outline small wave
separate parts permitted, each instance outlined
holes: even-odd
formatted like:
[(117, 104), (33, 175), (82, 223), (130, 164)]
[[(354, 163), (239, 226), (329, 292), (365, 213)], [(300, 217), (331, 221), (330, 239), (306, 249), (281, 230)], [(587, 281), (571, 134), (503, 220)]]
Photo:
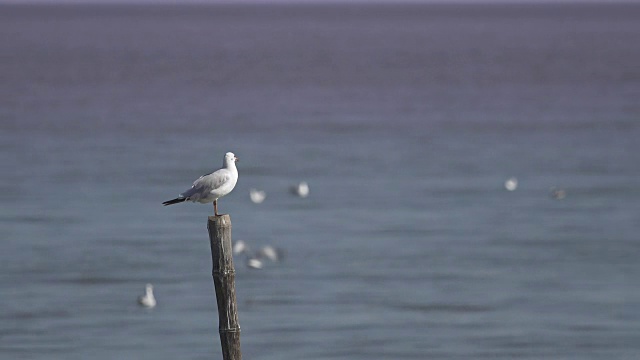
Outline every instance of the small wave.
[(55, 282), (72, 284), (87, 285), (94, 285), (117, 284), (135, 282), (134, 280), (130, 279), (110, 277), (100, 276), (82, 276), (80, 277), (70, 278), (56, 279), (51, 281)]
[(7, 313), (3, 315), (0, 319), (7, 320), (24, 320), (41, 319), (45, 318), (49, 319), (56, 318), (63, 318), (70, 317), (71, 313), (67, 311), (63, 310), (39, 310), (35, 311), (19, 311)]
[(403, 304), (396, 306), (397, 309), (410, 311), (425, 312), (434, 312), (457, 313), (475, 313), (495, 311), (496, 309), (495, 307), (483, 305), (465, 304)]

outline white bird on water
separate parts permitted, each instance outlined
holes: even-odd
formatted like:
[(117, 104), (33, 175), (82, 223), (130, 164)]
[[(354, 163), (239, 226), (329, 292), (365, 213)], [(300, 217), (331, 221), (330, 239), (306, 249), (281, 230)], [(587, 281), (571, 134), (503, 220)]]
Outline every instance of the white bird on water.
[(247, 266), (248, 267), (252, 269), (262, 269), (263, 267), (263, 262), (259, 259), (255, 257), (249, 257), (246, 262)]
[(219, 216), (217, 209), (217, 200), (222, 197), (230, 193), (234, 188), (238, 179), (238, 172), (235, 164), (239, 159), (231, 152), (227, 152), (225, 155), (222, 168), (211, 173), (200, 177), (194, 182), (192, 187), (174, 199), (163, 202), (165, 206), (188, 201), (203, 203), (213, 202), (214, 212), (215, 216)]
[(264, 257), (267, 258), (273, 262), (278, 262), (281, 257), (280, 253), (277, 249), (272, 246), (268, 245), (267, 245), (260, 249), (259, 253), (260, 257)]
[(309, 188), (308, 184), (304, 181), (303, 181), (298, 184), (291, 187), (290, 189), (292, 193), (299, 196), (300, 197), (304, 198), (308, 196), (309, 192)]
[(246, 243), (242, 240), (237, 240), (237, 241), (233, 243), (232, 250), (232, 251), (234, 255), (238, 255), (249, 251), (249, 249)]
[(156, 300), (153, 293), (153, 288), (152, 284), (146, 284), (145, 290), (145, 294), (138, 297), (138, 303), (142, 306), (148, 308), (152, 308), (156, 306)]
[(254, 188), (250, 189), (250, 198), (252, 202), (257, 204), (261, 203), (265, 200), (266, 196), (266, 192), (261, 190), (258, 190)]
[(518, 185), (518, 181), (516, 177), (510, 177), (510, 178), (506, 180), (504, 185), (507, 190), (510, 191), (514, 191), (516, 190)]

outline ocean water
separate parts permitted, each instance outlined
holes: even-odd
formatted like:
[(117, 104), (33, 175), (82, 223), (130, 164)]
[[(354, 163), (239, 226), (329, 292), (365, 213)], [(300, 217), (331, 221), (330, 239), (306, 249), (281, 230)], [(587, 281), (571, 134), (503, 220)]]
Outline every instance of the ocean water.
[[(206, 221), (213, 207), (199, 204), (160, 205), (187, 188), (195, 178), (220, 166), (226, 150), (238, 154), (240, 178), (235, 191), (219, 201), (220, 211), (232, 215), (234, 241), (243, 240), (255, 248), (269, 244), (285, 251), (285, 259), (253, 271), (236, 255), (236, 282), (243, 356), (248, 359), (638, 359), (640, 348), (640, 5), (514, 5), (30, 6), (0, 6), (0, 165), (0, 359), (221, 359)], [(136, 306), (146, 282), (154, 283), (158, 306), (150, 311)], [(292, 197), (287, 187), (304, 180), (311, 185), (309, 198)], [(252, 204), (248, 189), (256, 187), (268, 193), (264, 204)], [(513, 175), (519, 180), (516, 191), (505, 191), (504, 181)], [(552, 186), (567, 192), (560, 201), (550, 196)]]

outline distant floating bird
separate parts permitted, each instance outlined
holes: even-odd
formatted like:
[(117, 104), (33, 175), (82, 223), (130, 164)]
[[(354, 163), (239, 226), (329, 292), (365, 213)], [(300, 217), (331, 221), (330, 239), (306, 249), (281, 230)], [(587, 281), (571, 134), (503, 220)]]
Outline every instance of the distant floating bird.
[(280, 258), (281, 256), (278, 251), (272, 246), (269, 245), (262, 247), (259, 252), (260, 257), (264, 257), (272, 261), (273, 262), (277, 262)]
[(304, 181), (303, 181), (298, 184), (291, 187), (290, 190), (292, 193), (300, 197), (304, 198), (308, 196), (309, 192), (309, 188), (308, 184)]
[(511, 177), (505, 181), (504, 186), (508, 191), (512, 191), (516, 190), (518, 185), (518, 181), (517, 178), (513, 177)]
[(262, 269), (263, 267), (263, 263), (260, 259), (253, 257), (249, 257), (251, 258), (248, 258), (246, 263), (249, 268), (256, 269)]
[(238, 240), (233, 244), (233, 248), (232, 250), (234, 255), (238, 255), (247, 252), (249, 248), (248, 247), (246, 243), (242, 240)]
[(156, 306), (156, 300), (153, 293), (153, 288), (152, 284), (146, 284), (145, 290), (145, 294), (138, 297), (138, 303), (142, 306), (148, 308), (152, 308)]
[(181, 194), (177, 198), (163, 202), (165, 206), (188, 201), (204, 203), (213, 202), (214, 212), (215, 216), (219, 216), (217, 209), (217, 200), (222, 197), (230, 193), (234, 188), (238, 179), (238, 172), (235, 163), (239, 159), (231, 152), (227, 152), (224, 157), (223, 168), (209, 174), (202, 176), (194, 182), (192, 187), (188, 190)]
[(555, 187), (552, 187), (550, 190), (550, 196), (555, 199), (560, 200), (564, 199), (566, 196), (566, 191), (563, 189), (559, 189)]
[(259, 190), (253, 188), (251, 189), (250, 190), (250, 198), (252, 202), (257, 204), (261, 203), (265, 200), (266, 196), (266, 195), (265, 191)]

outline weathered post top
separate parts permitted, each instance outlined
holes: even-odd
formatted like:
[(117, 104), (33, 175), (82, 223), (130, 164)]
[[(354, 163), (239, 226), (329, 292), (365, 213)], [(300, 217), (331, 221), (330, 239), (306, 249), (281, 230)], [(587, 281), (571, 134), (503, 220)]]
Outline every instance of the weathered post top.
[(231, 228), (231, 221), (229, 215), (222, 215), (218, 216), (209, 216), (207, 225), (209, 234), (212, 258), (212, 272), (217, 302), (219, 318), (219, 331), (223, 355), (223, 360), (241, 360), (240, 337), (240, 328), (238, 319), (237, 306), (235, 291), (235, 273), (232, 255)]
[(230, 215), (226, 214), (221, 214), (223, 215), (215, 216), (208, 216), (209, 223), (210, 222), (214, 222), (212, 223), (220, 224), (219, 226), (223, 227), (228, 226), (230, 227), (231, 225)]

